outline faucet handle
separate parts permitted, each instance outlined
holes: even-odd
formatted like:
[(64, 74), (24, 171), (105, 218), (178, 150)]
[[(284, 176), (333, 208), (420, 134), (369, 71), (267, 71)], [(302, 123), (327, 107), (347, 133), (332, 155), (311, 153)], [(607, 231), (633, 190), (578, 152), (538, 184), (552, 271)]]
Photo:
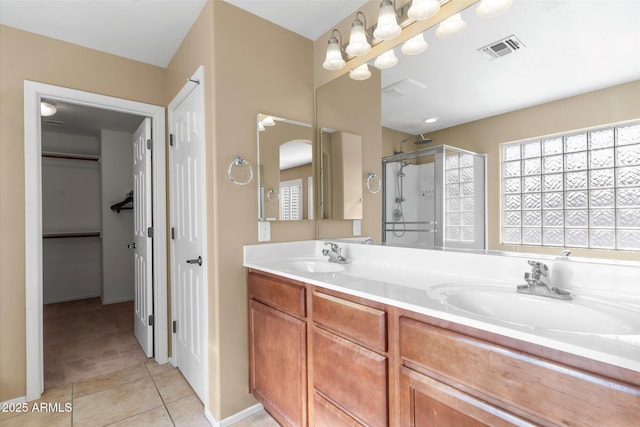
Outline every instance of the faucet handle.
[(332, 251), (339, 254), (341, 250), (341, 248), (335, 243), (326, 241), (325, 240), (324, 245), (330, 245)]
[(540, 274), (544, 276), (548, 276), (549, 272), (549, 269), (547, 265), (541, 262), (532, 260), (529, 260), (528, 263), (532, 268), (532, 273), (536, 274)]

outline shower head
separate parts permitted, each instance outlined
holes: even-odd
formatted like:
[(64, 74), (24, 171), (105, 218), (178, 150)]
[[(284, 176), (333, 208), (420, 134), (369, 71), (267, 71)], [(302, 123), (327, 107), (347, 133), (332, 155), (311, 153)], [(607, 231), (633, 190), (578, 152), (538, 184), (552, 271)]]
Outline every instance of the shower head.
[(420, 134), (419, 136), (420, 138), (413, 143), (416, 145), (421, 145), (425, 144), (430, 143), (433, 141), (431, 138), (425, 138), (423, 134)]

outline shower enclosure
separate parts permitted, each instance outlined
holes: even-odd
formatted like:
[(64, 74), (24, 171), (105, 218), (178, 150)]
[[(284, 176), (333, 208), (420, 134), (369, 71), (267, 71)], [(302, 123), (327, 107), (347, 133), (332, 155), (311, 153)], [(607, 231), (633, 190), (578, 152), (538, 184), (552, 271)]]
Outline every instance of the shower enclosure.
[(445, 145), (439, 145), (410, 152), (397, 154), (382, 159), (383, 206), (382, 241), (392, 245), (428, 248), (443, 248), (486, 249), (486, 173), (486, 155), (472, 152)]

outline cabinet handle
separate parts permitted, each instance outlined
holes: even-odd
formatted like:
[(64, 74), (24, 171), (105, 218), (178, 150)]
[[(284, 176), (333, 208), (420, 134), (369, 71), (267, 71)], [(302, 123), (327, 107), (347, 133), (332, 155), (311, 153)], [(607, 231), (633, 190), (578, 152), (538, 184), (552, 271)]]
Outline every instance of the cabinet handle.
[(126, 246), (130, 249), (135, 249), (136, 247), (136, 243), (134, 242), (129, 244)]
[(202, 264), (202, 258), (200, 255), (197, 259), (193, 259), (187, 260), (187, 263), (190, 264), (198, 264), (200, 267)]

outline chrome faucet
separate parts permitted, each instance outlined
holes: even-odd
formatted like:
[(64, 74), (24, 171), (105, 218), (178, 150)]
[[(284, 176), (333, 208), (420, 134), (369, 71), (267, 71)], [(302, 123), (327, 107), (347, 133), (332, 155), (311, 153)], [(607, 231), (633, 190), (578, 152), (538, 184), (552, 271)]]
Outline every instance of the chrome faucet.
[(346, 264), (350, 262), (341, 254), (341, 249), (336, 243), (328, 242), (324, 242), (325, 245), (330, 245), (330, 249), (324, 249), (321, 253), (325, 256), (329, 256), (329, 262), (341, 264)]
[(549, 274), (549, 269), (547, 265), (541, 262), (530, 260), (527, 262), (531, 267), (531, 272), (526, 272), (524, 275), (524, 280), (528, 283), (525, 285), (517, 285), (517, 292), (559, 299), (568, 300), (572, 299), (570, 293), (568, 292), (552, 286)]

